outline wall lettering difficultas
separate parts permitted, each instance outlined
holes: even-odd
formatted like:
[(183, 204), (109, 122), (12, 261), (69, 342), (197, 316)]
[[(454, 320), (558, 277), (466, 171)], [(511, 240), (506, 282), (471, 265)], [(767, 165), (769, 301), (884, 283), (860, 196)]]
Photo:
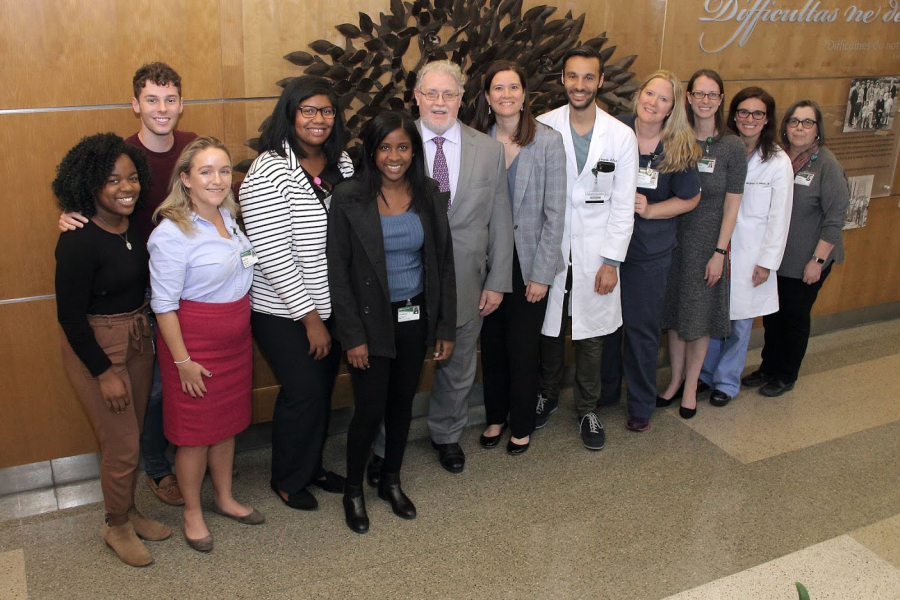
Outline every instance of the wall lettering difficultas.
[(807, 0), (800, 8), (794, 7), (781, 8), (777, 0), (704, 0), (703, 8), (706, 14), (698, 19), (703, 22), (732, 23), (738, 25), (729, 38), (717, 47), (703, 41), (708, 32), (702, 33), (699, 39), (700, 47), (706, 53), (717, 53), (728, 47), (737, 39), (739, 47), (745, 46), (759, 24), (772, 23), (818, 24), (831, 23), (841, 19), (849, 23), (873, 24), (878, 23), (900, 23), (900, 0), (890, 0), (883, 6), (873, 10), (861, 9), (852, 4), (841, 6), (823, 6), (819, 0)]

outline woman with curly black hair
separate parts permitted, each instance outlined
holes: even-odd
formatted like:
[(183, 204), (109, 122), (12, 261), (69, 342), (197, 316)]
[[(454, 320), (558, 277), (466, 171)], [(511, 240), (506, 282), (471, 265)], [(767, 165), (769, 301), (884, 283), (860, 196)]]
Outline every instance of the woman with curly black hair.
[(90, 219), (83, 228), (61, 233), (56, 248), (56, 288), (58, 320), (62, 329), (61, 344), (66, 372), (93, 426), (101, 451), (101, 483), (106, 513), (101, 536), (123, 562), (132, 566), (146, 566), (154, 560), (139, 538), (161, 540), (171, 536), (171, 528), (143, 516), (134, 506), (140, 434), (150, 387), (154, 357), (145, 291), (149, 259), (146, 247), (128, 218), (141, 201), (140, 190), (150, 188), (149, 170), (141, 152), (110, 132), (83, 138), (63, 159), (51, 187), (63, 212), (77, 211)]

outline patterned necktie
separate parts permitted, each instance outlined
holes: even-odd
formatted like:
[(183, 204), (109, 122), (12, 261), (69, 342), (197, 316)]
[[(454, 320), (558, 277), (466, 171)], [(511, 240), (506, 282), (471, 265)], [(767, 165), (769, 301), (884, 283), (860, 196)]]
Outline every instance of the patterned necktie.
[[(445, 155), (442, 149), (443, 144), (446, 140), (442, 137), (435, 137), (433, 140), (436, 146), (436, 150), (432, 172), (433, 177), (439, 184), (439, 192), (450, 192), (449, 177), (449, 171)], [(450, 203), (448, 200), (447, 210), (449, 211)]]

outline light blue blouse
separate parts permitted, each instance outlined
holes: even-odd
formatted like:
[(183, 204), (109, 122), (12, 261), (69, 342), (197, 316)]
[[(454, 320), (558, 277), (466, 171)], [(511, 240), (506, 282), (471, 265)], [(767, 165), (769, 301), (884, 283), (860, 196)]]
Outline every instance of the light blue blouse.
[(151, 285), (152, 294), (151, 307), (156, 314), (178, 310), (180, 299), (209, 303), (226, 303), (238, 300), (249, 292), (253, 278), (253, 266), (244, 268), (240, 254), (252, 246), (227, 210), (220, 208), (225, 226), (231, 235), (229, 239), (222, 238), (217, 231), (215, 225), (193, 212), (191, 217), (194, 227), (193, 235), (185, 235), (173, 221), (165, 219), (161, 221), (149, 238)]

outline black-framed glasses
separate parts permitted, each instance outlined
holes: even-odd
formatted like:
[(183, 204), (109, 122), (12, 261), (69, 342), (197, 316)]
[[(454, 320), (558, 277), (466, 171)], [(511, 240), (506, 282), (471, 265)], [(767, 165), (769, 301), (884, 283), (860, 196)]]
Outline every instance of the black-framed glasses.
[(761, 120), (766, 117), (767, 112), (759, 110), (755, 111), (751, 111), (746, 109), (738, 109), (736, 112), (737, 116), (746, 119), (751, 116), (755, 120)]
[(420, 94), (424, 96), (429, 101), (434, 102), (441, 98), (447, 103), (451, 103), (460, 97), (461, 93), (455, 92), (445, 91), (441, 93), (434, 90), (425, 91), (419, 90)]
[(708, 97), (710, 100), (715, 101), (721, 99), (724, 95), (718, 92), (702, 92), (704, 91), (690, 91), (689, 93), (692, 97), (698, 100), (702, 100)]
[(332, 119), (335, 117), (336, 113), (335, 109), (331, 106), (321, 107), (317, 107), (309, 105), (299, 106), (298, 110), (304, 118), (314, 118), (317, 113), (321, 113), (323, 118), (328, 119)]
[(817, 124), (816, 120), (808, 118), (802, 120), (795, 118), (791, 118), (787, 120), (787, 126), (790, 128), (797, 128), (802, 125), (803, 129), (811, 129)]

